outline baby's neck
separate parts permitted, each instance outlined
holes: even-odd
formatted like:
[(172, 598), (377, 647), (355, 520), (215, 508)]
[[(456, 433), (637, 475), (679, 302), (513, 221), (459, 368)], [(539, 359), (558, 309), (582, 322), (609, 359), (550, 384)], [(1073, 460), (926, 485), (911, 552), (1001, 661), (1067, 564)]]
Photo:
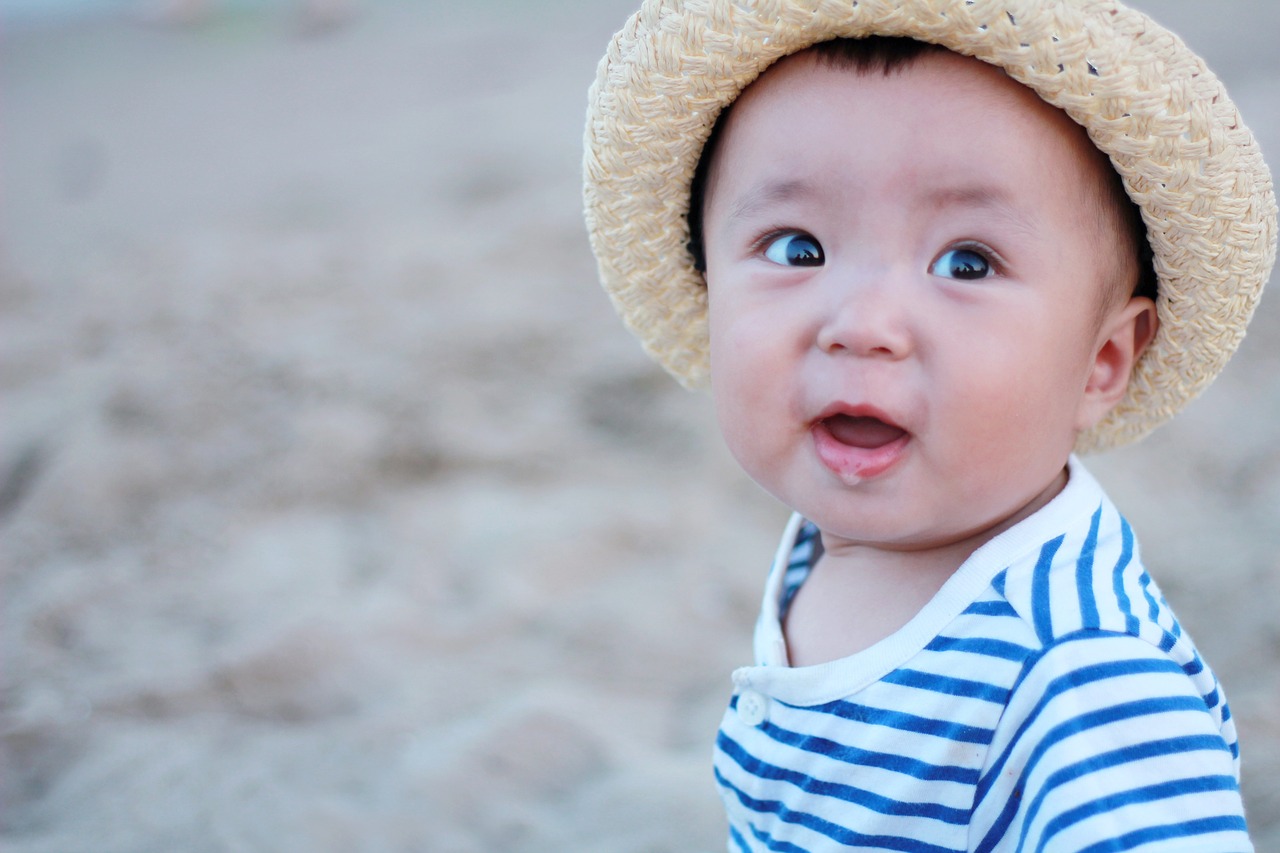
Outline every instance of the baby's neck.
[(926, 555), (907, 551), (869, 553), (865, 547), (847, 547), (824, 551), (788, 609), (785, 632), (791, 666), (806, 666), (838, 659), (863, 651), (901, 628), (926, 605), (975, 548), (967, 540), (952, 547), (930, 551)]
[(822, 554), (789, 606), (784, 629), (791, 666), (808, 666), (847, 657), (866, 649), (902, 628), (927, 604), (970, 555), (988, 541), (1034, 513), (1056, 496), (1067, 482), (1065, 469), (1046, 490), (1014, 514), (976, 533), (930, 547), (914, 549), (889, 549), (848, 541), (822, 533)]

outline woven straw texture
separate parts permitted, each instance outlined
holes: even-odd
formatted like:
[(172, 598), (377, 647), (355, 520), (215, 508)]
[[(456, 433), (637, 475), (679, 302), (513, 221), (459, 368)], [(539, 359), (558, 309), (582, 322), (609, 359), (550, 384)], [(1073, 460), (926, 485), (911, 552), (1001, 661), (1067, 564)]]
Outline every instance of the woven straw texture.
[(999, 66), (1085, 127), (1094, 143), (1109, 156), (1144, 218), (1159, 280), (1159, 332), (1137, 367), (1124, 400), (1076, 445), (1079, 452), (1103, 450), (1139, 439), (1180, 410), (1215, 378), (1238, 346), (1275, 259), (1276, 205), (1272, 181), (1257, 145), (1219, 81), (1180, 39), (1139, 12), (1106, 0), (648, 0), (613, 39), (590, 90), (584, 164), (586, 221), (603, 284), (628, 327), (640, 338), (647, 352), (689, 388), (704, 385), (709, 369), (706, 289), (687, 249), (689, 186), (703, 146), (720, 111), (771, 63), (814, 43), (836, 37), (903, 36), (937, 44)]

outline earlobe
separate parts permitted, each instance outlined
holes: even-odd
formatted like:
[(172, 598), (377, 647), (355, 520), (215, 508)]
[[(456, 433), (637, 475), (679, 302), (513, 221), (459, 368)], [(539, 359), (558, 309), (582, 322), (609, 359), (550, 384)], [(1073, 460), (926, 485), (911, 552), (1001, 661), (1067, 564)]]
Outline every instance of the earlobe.
[(1158, 320), (1154, 301), (1145, 297), (1133, 297), (1125, 306), (1108, 317), (1100, 331), (1090, 371), (1081, 402), (1077, 428), (1082, 431), (1095, 425), (1124, 397), (1130, 377), (1140, 356), (1153, 339), (1158, 327)]

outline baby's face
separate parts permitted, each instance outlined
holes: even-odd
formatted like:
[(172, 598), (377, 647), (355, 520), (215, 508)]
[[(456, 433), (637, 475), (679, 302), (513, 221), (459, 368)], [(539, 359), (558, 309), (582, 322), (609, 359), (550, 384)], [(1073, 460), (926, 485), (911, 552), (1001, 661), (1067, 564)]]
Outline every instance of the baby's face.
[(1099, 306), (1115, 252), (1095, 213), (1099, 166), (1079, 126), (998, 71), (977, 61), (950, 54), (930, 54), (891, 76), (830, 68), (801, 53), (772, 67), (735, 103), (710, 175), (704, 224), (710, 309), (713, 392), (729, 449), (752, 478), (831, 535), (897, 549), (925, 548), (968, 538), (1032, 510), (1055, 493), (1077, 434), (1106, 412), (1086, 390), (1096, 378), (1096, 356), (1103, 343)]

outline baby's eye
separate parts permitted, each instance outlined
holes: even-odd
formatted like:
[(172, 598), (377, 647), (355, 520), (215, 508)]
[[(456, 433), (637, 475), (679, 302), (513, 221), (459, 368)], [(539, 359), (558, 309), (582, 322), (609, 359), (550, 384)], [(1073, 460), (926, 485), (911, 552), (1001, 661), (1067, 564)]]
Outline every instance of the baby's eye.
[(769, 239), (765, 242), (763, 253), (768, 260), (784, 266), (821, 266), (824, 262), (823, 252), (817, 241), (811, 236), (801, 232), (789, 232)]
[(930, 273), (938, 276), (962, 280), (976, 280), (988, 277), (993, 271), (990, 263), (978, 250), (967, 248), (954, 248), (943, 253), (931, 266)]

